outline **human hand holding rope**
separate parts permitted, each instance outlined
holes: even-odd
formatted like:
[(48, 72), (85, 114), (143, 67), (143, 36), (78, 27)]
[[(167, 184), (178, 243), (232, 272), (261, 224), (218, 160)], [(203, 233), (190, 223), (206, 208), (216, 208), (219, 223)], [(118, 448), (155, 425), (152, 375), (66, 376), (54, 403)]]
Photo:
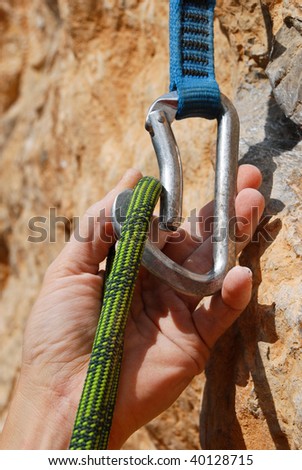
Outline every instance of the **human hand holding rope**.
[[(75, 416), (85, 377), (100, 309), (103, 277), (99, 275), (99, 265), (107, 256), (111, 243), (104, 241), (112, 236), (112, 225), (107, 222), (115, 196), (126, 188), (132, 188), (142, 176), (138, 171), (130, 170), (111, 193), (88, 210), (81, 222), (81, 235), (85, 238), (85, 231), (92, 230), (87, 221), (92, 216), (95, 220), (93, 230), (100, 235), (85, 243), (80, 242), (73, 237), (47, 271), (41, 291), (29, 319), (25, 333), (21, 372), (0, 442), (0, 449), (67, 449), (69, 443)], [(221, 291), (198, 307), (199, 299), (193, 299), (177, 293), (142, 268), (136, 287), (126, 331), (124, 353), (118, 394), (109, 444), (110, 448), (119, 448), (133, 432), (169, 407), (197, 374), (204, 369), (212, 347), (216, 341), (238, 317), (250, 300), (252, 281), (251, 272), (246, 268), (237, 266), (230, 271), (226, 277)], [(238, 235), (246, 235), (245, 245), (255, 230), (264, 207), (264, 199), (257, 190), (261, 183), (261, 173), (252, 165), (244, 165), (239, 168), (236, 207), (236, 216), (247, 221)], [(201, 244), (189, 236), (183, 236), (181, 244), (178, 237), (173, 236), (162, 242), (162, 250), (176, 262), (197, 271), (199, 267), (206, 271), (211, 258), (210, 236)], [(212, 207), (211, 203), (200, 212), (205, 218), (211, 215)], [(102, 210), (106, 217), (98, 218)], [(237, 250), (244, 248), (241, 242)]]

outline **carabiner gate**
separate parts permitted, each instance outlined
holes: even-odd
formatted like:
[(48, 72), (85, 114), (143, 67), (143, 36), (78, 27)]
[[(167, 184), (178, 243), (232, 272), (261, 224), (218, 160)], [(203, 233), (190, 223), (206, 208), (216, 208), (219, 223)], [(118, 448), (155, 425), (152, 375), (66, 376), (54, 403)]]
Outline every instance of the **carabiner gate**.
[[(178, 291), (188, 295), (201, 297), (213, 294), (221, 288), (223, 280), (229, 269), (234, 266), (236, 258), (235, 235), (235, 206), (239, 137), (239, 121), (237, 113), (229, 99), (221, 94), (222, 112), (218, 119), (218, 130), (216, 154), (215, 198), (213, 233), (213, 268), (207, 274), (198, 274), (190, 271), (171, 260), (148, 240), (145, 247), (142, 263), (150, 272)], [(183, 184), (182, 167), (178, 147), (171, 126), (177, 112), (178, 102), (177, 92), (171, 92), (161, 97), (153, 103), (149, 110), (146, 122), (146, 128), (150, 133), (158, 161), (160, 173), (160, 178), (163, 188), (161, 199), (160, 216), (160, 228), (164, 230), (177, 230), (181, 223)], [(125, 213), (131, 196), (131, 190), (126, 190), (116, 198), (113, 209), (113, 219), (115, 231), (119, 237), (120, 232), (121, 214)]]

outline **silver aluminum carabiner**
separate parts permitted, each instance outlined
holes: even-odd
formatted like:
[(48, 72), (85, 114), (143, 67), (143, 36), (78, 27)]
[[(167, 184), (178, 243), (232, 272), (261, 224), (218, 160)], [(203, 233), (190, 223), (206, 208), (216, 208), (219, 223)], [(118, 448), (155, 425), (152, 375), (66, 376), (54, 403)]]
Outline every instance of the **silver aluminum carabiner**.
[[(236, 258), (235, 235), (235, 206), (239, 136), (239, 121), (237, 113), (229, 99), (222, 95), (222, 112), (218, 119), (218, 129), (216, 159), (213, 235), (213, 268), (206, 274), (194, 273), (179, 265), (170, 259), (148, 240), (146, 244), (142, 260), (142, 264), (153, 274), (178, 291), (188, 295), (201, 297), (214, 294), (221, 288), (223, 280), (229, 269), (235, 265)], [(150, 107), (146, 122), (146, 128), (150, 133), (157, 157), (160, 171), (160, 178), (163, 188), (161, 199), (160, 216), (160, 228), (164, 230), (177, 230), (181, 222), (183, 182), (180, 155), (171, 125), (176, 115), (178, 103), (178, 97), (176, 92), (172, 92), (161, 97)], [(113, 207), (113, 220), (115, 231), (119, 237), (122, 219), (121, 214), (125, 214), (131, 197), (131, 190), (126, 190), (117, 197)]]

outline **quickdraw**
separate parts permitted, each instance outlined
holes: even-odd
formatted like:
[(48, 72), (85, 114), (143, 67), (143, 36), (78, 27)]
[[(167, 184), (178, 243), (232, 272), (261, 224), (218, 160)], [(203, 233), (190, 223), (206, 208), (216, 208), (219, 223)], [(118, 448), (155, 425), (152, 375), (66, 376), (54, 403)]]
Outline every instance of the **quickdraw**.
[[(142, 179), (133, 191), (125, 191), (118, 196), (113, 207), (113, 222), (119, 241), (116, 254), (106, 281), (102, 310), (92, 351), (91, 358), (69, 449), (106, 449), (108, 441), (116, 397), (123, 346), (124, 332), (138, 271), (141, 261), (148, 270), (178, 291), (199, 297), (212, 294), (220, 289), (225, 275), (235, 263), (235, 245), (234, 241), (235, 221), (235, 203), (239, 132), (239, 122), (235, 108), (225, 96), (221, 95), (215, 78), (214, 65), (213, 27), (215, 0), (170, 0), (170, 69), (171, 79), (170, 92), (154, 102), (147, 115), (146, 128), (150, 133), (159, 165), (161, 184), (152, 178)], [(183, 181), (181, 159), (171, 125), (174, 119), (185, 119), (191, 116), (218, 120), (214, 223), (213, 233), (214, 241), (213, 268), (209, 273), (200, 275), (189, 271), (178, 265), (168, 258), (147, 239), (148, 226), (157, 200), (161, 191), (160, 226), (161, 230), (177, 230), (181, 222), (182, 210)], [(127, 214), (124, 221), (120, 214)]]

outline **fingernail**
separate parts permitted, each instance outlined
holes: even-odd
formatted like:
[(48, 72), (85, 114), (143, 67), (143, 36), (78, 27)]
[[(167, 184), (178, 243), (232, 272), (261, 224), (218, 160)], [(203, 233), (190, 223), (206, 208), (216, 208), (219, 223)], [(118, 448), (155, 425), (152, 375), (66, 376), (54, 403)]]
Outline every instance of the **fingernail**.
[(253, 274), (251, 270), (247, 267), (244, 267), (244, 268), (248, 274), (250, 279), (252, 280), (253, 276)]

